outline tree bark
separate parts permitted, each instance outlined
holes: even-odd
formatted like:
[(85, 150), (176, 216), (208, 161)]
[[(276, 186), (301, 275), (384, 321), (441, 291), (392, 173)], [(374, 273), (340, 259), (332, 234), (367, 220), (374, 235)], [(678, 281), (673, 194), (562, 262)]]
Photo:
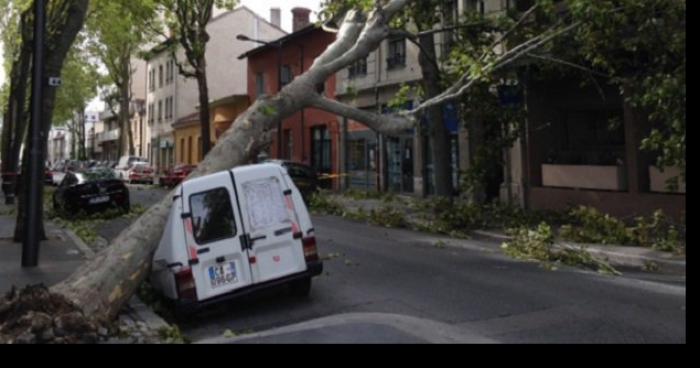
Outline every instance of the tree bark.
[[(57, 17), (47, 19), (47, 31), (45, 61), (45, 73), (46, 77), (60, 76), (66, 56), (78, 33), (82, 29), (89, 2), (88, 0), (73, 0), (65, 2), (65, 5), (57, 4), (53, 6), (61, 6), (63, 11), (57, 13), (49, 12)], [(48, 136), (52, 121), (56, 94), (56, 89), (47, 87), (44, 91), (42, 103), (41, 141), (43, 146), (43, 161), (46, 160)], [(26, 203), (20, 193), (15, 232), (15, 240), (22, 239), (22, 233)], [(27, 145), (23, 159), (23, 167), (28, 167), (27, 161), (29, 154)], [(45, 237), (43, 217), (41, 217), (39, 226), (41, 230), (43, 240)], [(43, 201), (39, 201), (40, 206), (43, 211)], [(43, 179), (40, 184), (43, 189)], [(27, 174), (21, 177), (26, 178)]]
[(130, 75), (131, 71), (130, 62), (130, 55), (128, 56), (122, 56), (120, 61), (119, 82), (117, 85), (119, 90), (119, 125), (120, 129), (119, 142), (119, 157), (127, 155), (133, 155), (134, 150), (132, 133), (130, 127)]
[[(428, 118), (429, 124), (429, 138), (431, 142), (431, 147), (433, 159), (435, 190), (435, 195), (442, 197), (453, 197), (454, 191), (452, 178), (451, 151), (451, 144), (450, 135), (444, 121), (444, 104), (438, 104), (427, 109), (425, 114)], [(441, 74), (436, 64), (432, 61), (436, 60), (435, 45), (434, 34), (424, 34), (419, 37), (419, 41), (421, 45), (421, 50), (419, 54), (419, 62), (422, 69), (423, 78), (422, 85), (427, 98), (432, 98), (438, 96), (442, 92), (441, 83)]]
[(197, 73), (197, 79), (199, 90), (199, 99), (200, 109), (199, 113), (200, 117), (201, 134), (202, 144), (202, 157), (204, 157), (210, 152), (211, 148), (210, 116), (208, 85), (206, 69), (206, 61), (203, 56), (200, 61), (200, 68)]

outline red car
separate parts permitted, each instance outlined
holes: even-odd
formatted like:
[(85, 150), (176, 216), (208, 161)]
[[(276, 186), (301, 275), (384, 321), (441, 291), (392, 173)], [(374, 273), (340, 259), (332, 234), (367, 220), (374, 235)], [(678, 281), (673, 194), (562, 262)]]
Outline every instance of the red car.
[(167, 187), (174, 187), (182, 182), (185, 178), (189, 176), (190, 174), (198, 166), (192, 165), (176, 165), (173, 169), (168, 171), (165, 175), (160, 178), (160, 185)]
[(139, 183), (154, 184), (154, 172), (153, 168), (148, 165), (144, 163), (135, 163), (128, 171), (128, 183)]

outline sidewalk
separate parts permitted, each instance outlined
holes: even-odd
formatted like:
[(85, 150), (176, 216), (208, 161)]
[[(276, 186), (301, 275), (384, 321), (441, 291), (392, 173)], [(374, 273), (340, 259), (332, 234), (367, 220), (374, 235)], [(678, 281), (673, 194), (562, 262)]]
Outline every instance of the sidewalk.
[(66, 278), (83, 263), (86, 258), (79, 248), (74, 245), (64, 231), (49, 222), (45, 223), (48, 240), (41, 242), (39, 253), (39, 266), (31, 269), (21, 268), (22, 244), (13, 242), (13, 234), (15, 226), (15, 217), (6, 215), (10, 208), (4, 204), (4, 199), (0, 205), (0, 255), (0, 293), (4, 293), (10, 290), (13, 286), (20, 288), (32, 284), (42, 283), (48, 286), (54, 285)]
[[(607, 260), (613, 267), (618, 267), (638, 269), (646, 272), (651, 271), (664, 274), (681, 275), (686, 275), (686, 257), (640, 247), (591, 244), (581, 244), (561, 241), (556, 244), (557, 247), (570, 247), (579, 248), (583, 247), (591, 254), (596, 257)], [(378, 199), (365, 199), (359, 200), (348, 198), (338, 195), (331, 196), (344, 207), (353, 210), (361, 210), (368, 212), (388, 205), (404, 211), (407, 220), (411, 223), (419, 223), (424, 221), (406, 204), (413, 198), (409, 196), (396, 195), (396, 200), (388, 203)], [(475, 240), (481, 240), (479, 248), (490, 251), (500, 251), (500, 244), (511, 239), (501, 231), (494, 231), (478, 230), (471, 233)], [(444, 235), (431, 234), (437, 239), (444, 241), (449, 245), (454, 245), (469, 248), (475, 248), (475, 246), (471, 244), (472, 240), (452, 239)]]
[[(48, 240), (41, 242), (39, 253), (39, 266), (31, 269), (21, 268), (22, 244), (13, 242), (13, 234), (16, 220), (14, 215), (7, 215), (13, 206), (4, 205), (4, 198), (0, 197), (0, 295), (4, 295), (13, 287), (20, 289), (28, 285), (43, 284), (49, 287), (63, 280), (69, 276), (81, 265), (96, 254), (79, 237), (67, 229), (62, 229), (49, 221), (44, 222)], [(136, 297), (134, 296), (119, 317), (121, 331), (130, 337), (120, 339), (110, 339), (105, 342), (109, 344), (140, 343), (159, 343), (159, 332), (170, 327), (165, 321), (154, 313)]]

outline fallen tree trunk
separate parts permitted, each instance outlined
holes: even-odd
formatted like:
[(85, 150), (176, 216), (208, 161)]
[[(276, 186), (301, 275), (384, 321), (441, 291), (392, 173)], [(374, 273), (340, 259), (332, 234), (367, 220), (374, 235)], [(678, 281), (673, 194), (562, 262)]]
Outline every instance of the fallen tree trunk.
[[(378, 6), (368, 14), (352, 10), (347, 13), (336, 40), (316, 60), (310, 69), (283, 88), (279, 94), (273, 97), (263, 96), (236, 120), (189, 178), (193, 178), (228, 169), (250, 162), (260, 151), (271, 143), (271, 132), (275, 127), (277, 121), (290, 116), (303, 108), (314, 107), (359, 121), (376, 131), (386, 134), (394, 134), (415, 127), (418, 115), (428, 108), (456, 98), (465, 92), (472, 83), (468, 75), (461, 79), (443, 93), (425, 102), (412, 111), (381, 115), (358, 109), (324, 97), (317, 93), (316, 87), (338, 72), (376, 49), (391, 32), (390, 21), (410, 0), (391, 0), (382, 7)], [(61, 300), (66, 299), (81, 309), (87, 318), (101, 322), (112, 321), (148, 274), (153, 254), (157, 247), (167, 220), (173, 198), (172, 192), (160, 202), (152, 207), (113, 241), (110, 246), (80, 268), (67, 279), (50, 289)], [(536, 37), (508, 52), (489, 65), (483, 70), (495, 70), (554, 37), (550, 34)]]

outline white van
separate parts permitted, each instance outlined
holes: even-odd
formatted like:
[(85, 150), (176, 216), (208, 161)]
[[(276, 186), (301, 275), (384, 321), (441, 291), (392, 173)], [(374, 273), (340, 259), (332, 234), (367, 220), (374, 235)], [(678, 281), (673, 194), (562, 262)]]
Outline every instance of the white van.
[(179, 186), (160, 244), (154, 255), (150, 283), (166, 297), (174, 301), (178, 311), (187, 313), (200, 307), (226, 300), (264, 288), (289, 283), (294, 294), (306, 295), (310, 292), (311, 278), (322, 273), (323, 266), (317, 252), (315, 235), (308, 211), (299, 191), (284, 168), (276, 163), (241, 167), (186, 181)]

